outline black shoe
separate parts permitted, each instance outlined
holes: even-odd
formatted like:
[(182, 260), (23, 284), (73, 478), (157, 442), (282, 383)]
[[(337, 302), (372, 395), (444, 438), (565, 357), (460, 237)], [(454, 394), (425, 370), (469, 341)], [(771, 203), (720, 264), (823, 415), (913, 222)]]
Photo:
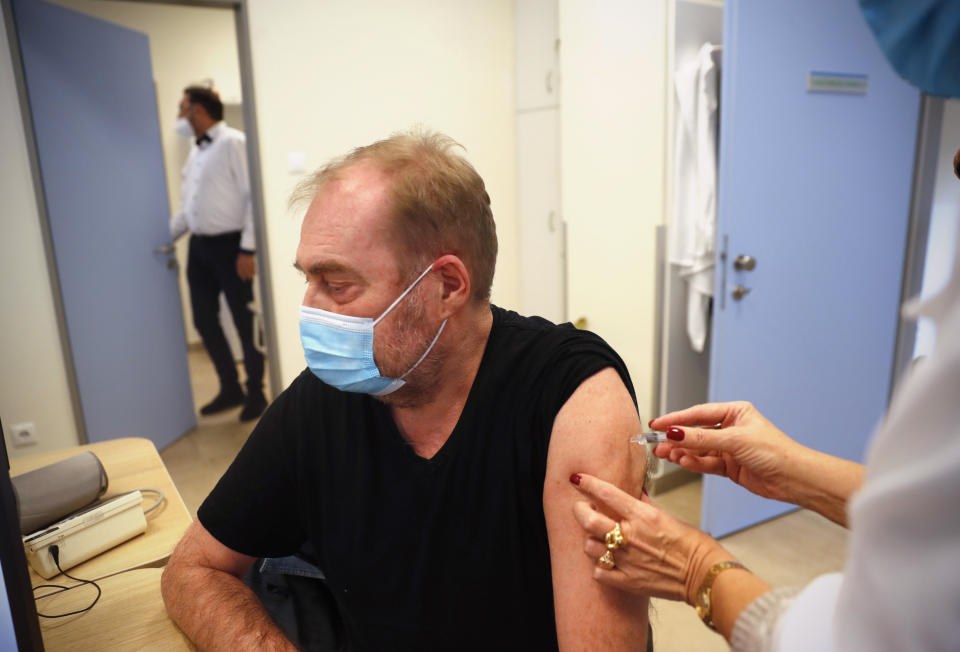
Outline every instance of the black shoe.
[(201, 408), (200, 414), (205, 416), (214, 414), (228, 410), (245, 403), (246, 397), (240, 389), (233, 392), (226, 392), (222, 391), (209, 403)]
[(257, 395), (251, 395), (247, 397), (239, 418), (240, 422), (248, 422), (256, 419), (263, 413), (268, 403), (262, 393)]

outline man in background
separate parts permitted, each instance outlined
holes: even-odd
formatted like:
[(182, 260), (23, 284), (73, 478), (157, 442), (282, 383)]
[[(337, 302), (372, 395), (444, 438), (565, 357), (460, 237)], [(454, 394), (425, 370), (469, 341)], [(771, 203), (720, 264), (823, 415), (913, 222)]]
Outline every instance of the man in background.
[[(255, 274), (254, 235), (244, 134), (223, 122), (223, 105), (218, 95), (206, 87), (190, 86), (184, 90), (176, 127), (179, 135), (196, 140), (182, 173), (180, 210), (172, 216), (170, 227), (174, 240), (189, 230), (191, 234), (187, 270), (194, 324), (215, 367), (220, 383), (219, 394), (199, 411), (203, 415), (211, 415), (243, 404), (240, 421), (249, 421), (259, 417), (266, 405), (262, 387), (264, 357), (253, 345), (253, 316), (247, 305), (253, 300), (252, 281)], [(242, 344), (247, 381), (246, 394), (241, 387), (235, 363), (219, 321), (219, 296), (223, 291)]]

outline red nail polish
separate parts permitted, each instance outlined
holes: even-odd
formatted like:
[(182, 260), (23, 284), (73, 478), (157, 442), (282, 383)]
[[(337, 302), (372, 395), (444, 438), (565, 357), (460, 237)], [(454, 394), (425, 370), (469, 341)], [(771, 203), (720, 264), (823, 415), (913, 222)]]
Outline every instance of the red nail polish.
[(655, 419), (650, 419), (648, 422), (648, 427), (652, 428), (652, 424)]
[(571, 483), (576, 484), (574, 485), (579, 485), (581, 481), (581, 475), (576, 473), (571, 475), (569, 479)]
[(648, 498), (649, 496), (649, 494), (645, 486), (642, 489), (642, 494), (647, 496)]
[(679, 428), (675, 427), (671, 427), (666, 431), (667, 438), (673, 441), (682, 441), (684, 438), (684, 432)]

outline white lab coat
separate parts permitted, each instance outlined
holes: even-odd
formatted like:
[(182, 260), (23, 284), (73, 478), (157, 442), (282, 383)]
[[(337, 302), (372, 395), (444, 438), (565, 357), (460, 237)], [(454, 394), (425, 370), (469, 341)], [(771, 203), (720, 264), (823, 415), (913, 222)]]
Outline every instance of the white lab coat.
[(687, 332), (694, 351), (703, 351), (709, 323), (709, 305), (713, 292), (716, 239), (717, 173), (717, 129), (720, 47), (706, 43), (701, 48), (696, 59), (681, 64), (675, 73), (676, 104), (674, 192), (674, 213), (669, 233), (669, 262), (681, 268), (681, 276), (687, 283)]

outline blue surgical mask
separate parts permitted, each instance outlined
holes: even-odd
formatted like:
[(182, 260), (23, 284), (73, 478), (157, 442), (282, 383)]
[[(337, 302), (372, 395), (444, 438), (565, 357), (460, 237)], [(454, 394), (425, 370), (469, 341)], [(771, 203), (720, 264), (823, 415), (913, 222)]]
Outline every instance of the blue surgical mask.
[(307, 364), (314, 375), (327, 384), (343, 391), (383, 396), (394, 392), (405, 384), (405, 378), (424, 360), (438, 339), (446, 324), (445, 319), (429, 346), (413, 366), (398, 378), (382, 377), (374, 359), (374, 327), (432, 270), (432, 264), (377, 318), (347, 316), (301, 305), (299, 318), (301, 338)]

